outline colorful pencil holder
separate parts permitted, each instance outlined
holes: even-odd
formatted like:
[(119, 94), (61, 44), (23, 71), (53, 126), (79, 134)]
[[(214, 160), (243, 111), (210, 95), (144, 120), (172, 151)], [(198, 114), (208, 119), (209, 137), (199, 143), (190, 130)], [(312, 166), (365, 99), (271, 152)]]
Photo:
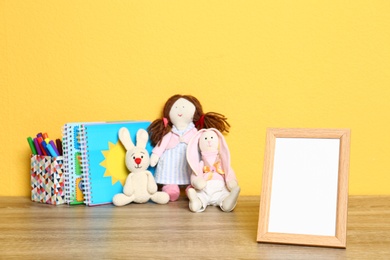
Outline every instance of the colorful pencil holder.
[(63, 160), (62, 156), (53, 157), (49, 156), (31, 155), (31, 200), (37, 202), (55, 205), (64, 204), (65, 202), (65, 190), (64, 181)]

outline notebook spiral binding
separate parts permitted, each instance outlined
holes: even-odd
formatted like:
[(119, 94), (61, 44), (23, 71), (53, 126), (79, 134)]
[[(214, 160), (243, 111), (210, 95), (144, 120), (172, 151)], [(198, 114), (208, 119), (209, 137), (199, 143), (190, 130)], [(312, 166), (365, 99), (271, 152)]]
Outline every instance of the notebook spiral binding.
[(63, 159), (64, 175), (64, 179), (65, 199), (65, 203), (69, 204), (70, 200), (70, 183), (69, 162), (69, 152), (67, 148), (69, 147), (68, 144), (69, 140), (68, 133), (68, 126), (66, 125), (65, 124), (62, 128), (63, 149)]
[(64, 161), (66, 173), (66, 198), (67, 204), (81, 204), (81, 200), (79, 198), (80, 194), (78, 191), (82, 192), (78, 188), (81, 182), (79, 181), (81, 178), (81, 167), (79, 167), (79, 163), (78, 158), (80, 149), (78, 140), (79, 130), (79, 125), (82, 123), (69, 123), (64, 126), (64, 131), (63, 135), (64, 141), (63, 145)]
[(90, 176), (89, 169), (89, 160), (87, 150), (88, 145), (87, 138), (86, 139), (87, 132), (84, 126), (83, 124), (80, 129), (80, 141), (81, 161), (82, 177), (83, 183), (84, 203), (89, 206), (92, 202), (91, 186), (92, 184), (89, 177)]

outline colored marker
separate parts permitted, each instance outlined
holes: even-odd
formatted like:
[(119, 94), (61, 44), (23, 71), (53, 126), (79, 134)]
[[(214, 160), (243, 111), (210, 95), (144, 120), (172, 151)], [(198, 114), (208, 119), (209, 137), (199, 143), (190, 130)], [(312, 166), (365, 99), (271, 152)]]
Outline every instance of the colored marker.
[(48, 144), (47, 146), (46, 142), (42, 141), (41, 144), (46, 153), (47, 156), (51, 156), (51, 154), (48, 148)]
[(53, 148), (57, 155), (58, 157), (60, 154), (56, 146), (53, 141), (48, 138), (46, 138), (45, 141), (47, 144), (51, 144), (52, 148)]
[(57, 154), (56, 153), (51, 144), (49, 143), (50, 144), (46, 144), (46, 148), (48, 149), (49, 153), (52, 157), (55, 157), (59, 155)]
[(39, 137), (42, 137), (42, 133), (39, 133), (35, 136)]
[(42, 136), (44, 140), (48, 138), (48, 134), (47, 133), (43, 133)]
[(56, 139), (57, 148), (59, 152), (60, 155), (63, 155), (62, 144), (61, 140), (60, 139)]
[(30, 137), (28, 137), (27, 140), (29, 144), (32, 154), (35, 155), (37, 154), (37, 152), (34, 145), (33, 139)]
[(38, 155), (43, 155), (42, 151), (41, 151), (39, 143), (37, 138), (34, 138), (34, 144)]
[(43, 141), (42, 137), (38, 137), (37, 140), (38, 138), (38, 142), (40, 146), (42, 152), (44, 156), (47, 156), (48, 154), (46, 148), (44, 148), (44, 144), (47, 144)]

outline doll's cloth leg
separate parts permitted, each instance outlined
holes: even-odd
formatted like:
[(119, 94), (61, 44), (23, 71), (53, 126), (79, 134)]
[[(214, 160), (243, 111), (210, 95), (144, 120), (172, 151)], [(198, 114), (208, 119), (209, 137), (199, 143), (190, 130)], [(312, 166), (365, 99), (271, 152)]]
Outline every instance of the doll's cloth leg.
[(134, 202), (133, 201), (135, 197), (134, 195), (128, 196), (122, 193), (118, 194), (116, 194), (113, 198), (113, 204), (116, 206), (123, 206), (128, 204), (132, 202)]
[(237, 186), (235, 188), (231, 190), (229, 195), (221, 202), (220, 207), (223, 211), (228, 212), (232, 211), (235, 207), (237, 203), (237, 200), (240, 192), (240, 188), (241, 187)]
[(151, 197), (151, 200), (156, 203), (159, 204), (165, 204), (169, 202), (169, 195), (167, 193), (163, 192), (158, 192), (154, 193)]
[(198, 192), (193, 188), (189, 188), (187, 191), (187, 195), (189, 199), (189, 207), (192, 212), (200, 212), (204, 211), (207, 206), (207, 204), (205, 205), (199, 197), (198, 194), (202, 192)]
[(170, 201), (175, 201), (179, 198), (180, 194), (180, 189), (178, 185), (174, 184), (168, 184), (163, 186), (162, 191), (167, 193), (169, 195)]
[(191, 184), (189, 185), (185, 188), (185, 193), (187, 196), (188, 198), (188, 190), (191, 188), (195, 189)]

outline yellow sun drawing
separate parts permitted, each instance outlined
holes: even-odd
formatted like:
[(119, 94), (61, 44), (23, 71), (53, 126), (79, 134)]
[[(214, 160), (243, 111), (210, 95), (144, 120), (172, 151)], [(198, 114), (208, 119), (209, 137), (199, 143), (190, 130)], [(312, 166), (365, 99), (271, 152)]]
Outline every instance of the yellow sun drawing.
[(128, 175), (128, 171), (125, 165), (125, 156), (126, 152), (123, 146), (119, 143), (115, 144), (108, 142), (109, 147), (108, 150), (102, 151), (105, 159), (99, 164), (107, 169), (106, 170), (103, 177), (111, 177), (112, 185), (119, 181), (121, 184), (123, 186)]

